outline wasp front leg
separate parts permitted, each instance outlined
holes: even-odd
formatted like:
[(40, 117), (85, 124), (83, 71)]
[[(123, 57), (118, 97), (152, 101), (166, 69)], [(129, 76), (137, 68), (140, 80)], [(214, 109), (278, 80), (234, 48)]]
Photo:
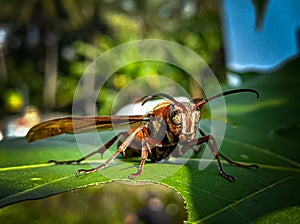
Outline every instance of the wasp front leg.
[(143, 170), (146, 159), (148, 159), (148, 149), (146, 144), (146, 140), (144, 139), (142, 139), (142, 145), (141, 158), (141, 162), (139, 166), (138, 171), (135, 173), (130, 174), (129, 177), (131, 179), (133, 179), (141, 175)]
[(150, 137), (149, 132), (149, 131), (145, 126), (141, 132), (142, 134), (141, 146), (142, 144), (141, 155), (141, 164), (140, 162), (139, 168), (137, 172), (129, 175), (129, 178), (132, 179), (133, 179), (141, 175), (145, 164), (145, 162), (148, 158), (148, 152), (152, 153), (151, 152), (151, 147), (154, 145), (158, 145), (159, 142), (158, 142)]
[(231, 175), (226, 174), (222, 167), (222, 165), (219, 157), (223, 158), (226, 161), (230, 164), (238, 167), (249, 168), (258, 168), (258, 166), (254, 164), (248, 165), (241, 164), (233, 161), (226, 157), (218, 151), (218, 148), (215, 140), (213, 136), (209, 135), (205, 135), (205, 133), (200, 129), (199, 130), (200, 134), (204, 137), (198, 139), (196, 144), (199, 145), (205, 142), (206, 142), (213, 153), (216, 159), (217, 159), (218, 165), (219, 170), (222, 176), (231, 181), (235, 181), (235, 177)]

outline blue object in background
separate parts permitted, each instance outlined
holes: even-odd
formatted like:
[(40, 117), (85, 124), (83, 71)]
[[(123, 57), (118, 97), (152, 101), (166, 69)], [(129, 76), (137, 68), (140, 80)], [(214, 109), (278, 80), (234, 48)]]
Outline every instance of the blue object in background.
[(223, 23), (224, 37), (226, 52), (227, 67), (232, 70), (238, 71), (257, 70), (270, 70), (275, 68), (286, 60), (300, 54), (299, 53), (300, 11), (300, 0), (270, 0), (267, 6), (263, 24), (260, 30), (256, 29), (256, 22), (254, 0), (223, 0)]

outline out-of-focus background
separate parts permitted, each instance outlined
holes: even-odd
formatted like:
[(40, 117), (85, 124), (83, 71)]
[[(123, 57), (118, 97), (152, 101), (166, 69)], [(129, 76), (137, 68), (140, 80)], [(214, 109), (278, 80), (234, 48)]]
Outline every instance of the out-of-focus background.
[[(74, 93), (80, 79), (89, 64), (103, 53), (121, 44), (140, 39), (161, 39), (175, 42), (196, 52), (211, 68), (221, 84), (227, 88), (237, 88), (253, 77), (269, 75), (283, 68), (277, 75), (287, 81), (289, 71), (294, 73), (293, 80), (298, 78), (295, 74), (298, 68), (300, 43), (300, 1), (296, 0), (182, 0), (157, 0), (153, 1), (131, 0), (118, 1), (114, 0), (39, 0), (2, 0), (0, 10), (0, 137), (3, 149), (13, 147), (12, 153), (22, 149), (24, 139), (17, 139), (5, 142), (5, 140), (25, 136), (30, 127), (43, 120), (72, 114), (72, 108)], [(61, 218), (76, 218), (82, 208), (91, 213), (89, 205), (100, 206), (99, 213), (103, 204), (107, 203), (106, 209), (102, 210), (102, 221), (106, 223), (105, 215), (116, 222), (135, 223), (136, 214), (126, 214), (130, 211), (140, 211), (141, 207), (147, 207), (147, 195), (155, 190), (154, 204), (164, 206), (172, 216), (172, 223), (181, 223), (186, 217), (183, 203), (178, 194), (171, 190), (162, 189), (156, 193), (156, 186), (139, 190), (133, 187), (116, 188), (109, 184), (100, 191), (88, 191), (77, 199), (70, 192), (49, 198), (45, 201), (26, 202), (17, 204), (13, 209), (18, 216), (14, 215), (8, 206), (4, 211), (16, 218), (17, 222), (22, 221), (22, 215), (29, 220), (42, 214), (38, 208), (48, 208), (43, 217), (45, 221), (50, 213), (59, 211), (50, 209), (60, 208), (68, 204), (73, 212), (68, 215), (58, 214)], [(98, 115), (105, 115), (118, 111), (133, 101), (136, 96), (145, 96), (145, 89), (155, 92), (161, 84), (154, 78), (162, 76), (179, 83), (193, 98), (201, 97), (202, 93), (190, 77), (181, 69), (169, 64), (153, 61), (132, 63), (116, 71), (105, 83), (97, 99), (96, 109)], [(268, 135), (260, 135), (262, 139), (277, 137), (276, 133), (291, 140), (295, 136), (299, 136), (299, 122), (295, 125), (295, 116), (290, 117), (284, 112), (270, 116), (264, 114), (250, 119), (248, 115), (241, 116), (240, 120), (245, 126), (253, 123), (253, 128), (267, 129)], [(114, 109), (112, 105), (117, 94), (129, 83), (142, 77), (146, 77), (140, 87), (130, 89), (121, 99)], [(201, 207), (203, 201), (193, 194), (193, 188), (190, 193), (183, 192), (193, 199), (197, 209)], [(280, 107), (280, 99), (258, 103), (257, 109), (262, 108), (270, 103)], [(274, 89), (263, 88), (269, 85), (262, 79), (257, 85), (270, 95)], [(10, 182), (11, 185), (3, 186), (4, 200), (7, 192), (14, 188), (15, 182)], [(78, 199), (88, 198), (84, 207), (77, 206)], [(175, 96), (180, 96), (176, 88), (171, 87), (167, 91)], [(120, 207), (125, 201), (133, 207), (124, 209)], [(287, 127), (281, 126), (285, 119), (291, 120)], [(285, 96), (295, 96), (295, 87)], [(29, 154), (26, 160), (34, 162), (36, 158)], [(247, 139), (255, 132), (251, 130), (246, 133)], [(274, 82), (270, 88), (277, 87), (281, 84)], [(31, 181), (41, 181), (41, 178), (32, 178)], [(15, 156), (4, 150), (5, 155)], [(239, 116), (240, 107), (234, 115)], [(79, 102), (84, 106), (89, 102)], [(274, 205), (273, 201), (265, 207)], [(89, 220), (84, 216), (82, 222)], [(269, 173), (263, 178), (268, 180)], [(11, 179), (4, 177), (3, 182)], [(279, 122), (272, 126), (274, 120)], [(98, 203), (93, 200), (99, 197)], [(38, 153), (40, 145), (36, 145)], [(298, 103), (293, 101), (290, 106)], [(111, 212), (123, 211), (117, 214)], [(266, 114), (270, 112), (267, 107)]]
[[(264, 71), (273, 70), (286, 61), (298, 55), (299, 49), (299, 29), (300, 17), (297, 12), (300, 7), (299, 1), (267, 1), (253, 0), (241, 1), (227, 0), (221, 1), (217, 0), (153, 1), (142, 1), (136, 0), (116, 1), (112, 0), (64, 1), (47, 0), (43, 1), (27, 0), (28, 1), (2, 0), (0, 11), (0, 85), (1, 93), (0, 124), (2, 139), (6, 136), (24, 136), (30, 126), (41, 120), (65, 114), (70, 114), (75, 90), (79, 80), (88, 65), (101, 54), (114, 47), (126, 42), (148, 38), (162, 39), (178, 43), (194, 51), (201, 56), (210, 67), (221, 83), (239, 87), (244, 78), (239, 73), (249, 71)], [(193, 87), (193, 82), (177, 67), (157, 62), (140, 62), (124, 67), (111, 76), (102, 89), (97, 101), (97, 112), (102, 115), (111, 113), (112, 103), (116, 94), (132, 80), (150, 75), (161, 75), (180, 83), (192, 97), (199, 97), (199, 90)], [(156, 82), (152, 80), (144, 83), (144, 87), (132, 90), (135, 96), (143, 96), (143, 89), (155, 89)], [(121, 101), (118, 109), (130, 102), (130, 94)], [(176, 97), (176, 88), (172, 92)]]

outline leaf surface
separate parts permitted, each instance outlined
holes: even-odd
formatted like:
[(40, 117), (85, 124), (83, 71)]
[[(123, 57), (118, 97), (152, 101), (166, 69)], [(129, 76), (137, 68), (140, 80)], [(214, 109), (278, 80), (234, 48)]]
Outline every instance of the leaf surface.
[[(151, 181), (167, 185), (179, 192), (186, 202), (189, 214), (187, 222), (208, 223), (221, 223), (225, 220), (229, 223), (241, 223), (254, 222), (261, 223), (274, 222), (285, 223), (299, 217), (300, 199), (300, 152), (299, 148), (300, 138), (300, 108), (299, 103), (300, 93), (298, 89), (300, 83), (296, 73), (300, 60), (296, 60), (283, 67), (280, 71), (267, 74), (258, 75), (245, 83), (245, 87), (254, 88), (260, 92), (261, 96), (259, 100), (254, 99), (249, 96), (234, 95), (226, 98), (228, 114), (226, 133), (220, 151), (234, 161), (250, 164), (254, 163), (260, 165), (259, 169), (245, 169), (231, 166), (224, 161), (222, 162), (224, 170), (238, 179), (234, 182), (229, 182), (220, 175), (215, 161), (211, 162), (205, 170), (199, 170), (200, 157), (190, 158), (183, 166), (180, 160), (172, 160), (162, 163), (146, 163), (143, 175), (134, 181)], [(95, 156), (91, 162), (78, 165), (54, 165), (46, 163), (50, 159), (64, 160), (78, 158), (89, 151), (89, 147), (81, 152), (78, 148), (74, 136), (61, 136), (29, 144), (23, 139), (0, 142), (0, 207), (29, 199), (36, 199), (78, 188), (101, 183), (109, 182), (111, 176), (115, 180), (127, 180), (128, 174), (136, 172), (139, 161), (115, 160), (110, 167), (104, 169), (99, 172), (78, 176), (74, 175), (77, 169), (88, 168), (103, 162), (109, 157), (110, 153), (105, 153), (103, 158)], [(112, 134), (108, 132), (104, 134), (104, 140), (111, 138)]]

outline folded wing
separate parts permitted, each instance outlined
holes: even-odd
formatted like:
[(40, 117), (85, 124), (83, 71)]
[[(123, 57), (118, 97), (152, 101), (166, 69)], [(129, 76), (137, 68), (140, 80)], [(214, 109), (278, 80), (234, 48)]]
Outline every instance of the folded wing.
[(102, 130), (108, 130), (114, 128), (120, 128), (126, 125), (130, 125), (130, 127), (138, 126), (148, 121), (147, 115), (138, 115), (136, 116), (109, 116), (89, 117), (79, 116), (71, 117), (67, 117), (50, 120), (43, 122), (35, 126), (30, 129), (26, 136), (27, 141), (31, 142), (46, 138), (63, 134), (69, 134), (89, 132), (93, 131)]

